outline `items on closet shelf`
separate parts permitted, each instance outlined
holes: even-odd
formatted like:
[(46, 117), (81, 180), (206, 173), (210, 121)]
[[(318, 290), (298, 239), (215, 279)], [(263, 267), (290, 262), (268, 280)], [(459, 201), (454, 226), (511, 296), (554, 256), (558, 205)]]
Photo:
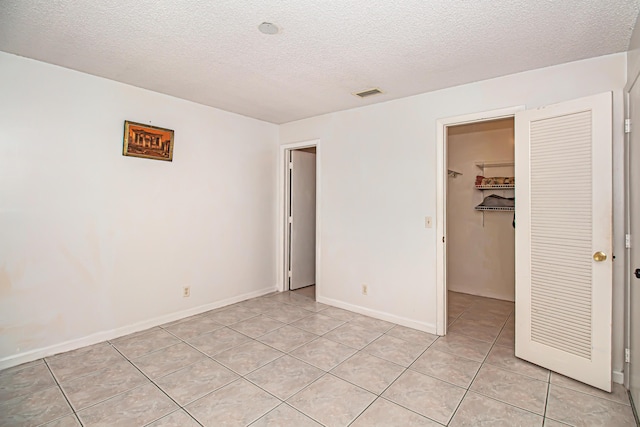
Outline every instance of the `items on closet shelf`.
[(476, 187), (504, 186), (515, 186), (515, 181), (514, 177), (486, 177), (478, 175), (475, 182)]
[[(514, 167), (514, 161), (493, 161), (491, 162), (476, 162), (475, 165), (482, 170), (482, 175), (476, 175), (475, 188), (483, 192), (499, 190), (504, 191), (513, 191), (515, 188), (515, 178), (512, 176), (498, 176), (484, 177), (487, 168), (495, 168)], [(484, 215), (485, 211), (494, 212), (498, 211), (507, 212), (514, 212), (514, 217), (511, 225), (515, 228), (515, 198), (502, 197), (492, 193), (490, 196), (485, 197), (483, 201), (475, 207), (475, 210), (482, 212), (482, 223), (484, 227)]]
[[(475, 188), (482, 191), (489, 190), (513, 190), (515, 187), (515, 181), (514, 177), (485, 177), (481, 175), (476, 175)], [(493, 194), (484, 198), (483, 202), (475, 207), (476, 210), (485, 211), (515, 211), (515, 199), (511, 198), (503, 197)]]
[(511, 209), (515, 208), (515, 198), (509, 198), (503, 197), (493, 194), (492, 194), (484, 198), (483, 202), (476, 206), (476, 208), (511, 208)]

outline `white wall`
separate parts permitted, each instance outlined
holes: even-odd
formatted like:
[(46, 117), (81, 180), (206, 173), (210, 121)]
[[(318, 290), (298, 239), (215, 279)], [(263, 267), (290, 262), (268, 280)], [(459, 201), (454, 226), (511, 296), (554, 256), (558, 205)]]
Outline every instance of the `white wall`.
[(499, 299), (515, 301), (515, 231), (513, 227), (513, 212), (481, 212), (474, 209), (487, 195), (495, 194), (504, 197), (514, 197), (514, 190), (490, 190), (480, 191), (475, 188), (475, 179), (477, 175), (491, 176), (514, 176), (514, 166), (485, 168), (484, 172), (475, 165), (475, 161), (514, 161), (514, 122), (512, 118), (502, 120), (448, 127), (447, 148), (448, 167), (463, 174), (455, 178), (449, 177), (447, 181), (447, 290)]
[[(424, 229), (425, 216), (436, 216), (436, 123), (437, 119), (521, 105), (531, 108), (608, 91), (614, 93), (614, 245), (616, 254), (623, 254), (622, 128), (623, 110), (622, 88), (625, 84), (626, 54), (622, 53), (507, 76), (285, 124), (280, 127), (280, 144), (320, 138), (322, 157), (319, 164), (321, 179), (321, 251), (318, 292), (319, 300), (377, 315), (434, 332), (436, 320), (436, 229)], [(614, 370), (622, 370), (623, 326), (623, 262), (616, 262), (614, 268)], [(363, 296), (360, 292), (361, 283), (369, 284), (369, 295)]]
[[(275, 290), (276, 190), (277, 126), (171, 97), (5, 53), (0, 55), (0, 368), (54, 352), (77, 347), (209, 308)], [(175, 146), (173, 163), (121, 156), (124, 119), (175, 129)], [(181, 298), (182, 286), (191, 285), (191, 298)]]

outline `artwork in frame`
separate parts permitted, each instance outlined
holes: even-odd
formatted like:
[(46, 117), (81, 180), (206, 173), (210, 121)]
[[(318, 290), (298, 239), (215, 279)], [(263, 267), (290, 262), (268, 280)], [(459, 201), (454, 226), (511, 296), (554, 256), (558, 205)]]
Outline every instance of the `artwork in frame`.
[(129, 121), (125, 121), (124, 132), (123, 156), (131, 156), (168, 161), (172, 161), (174, 138), (174, 131), (172, 130), (144, 124)]

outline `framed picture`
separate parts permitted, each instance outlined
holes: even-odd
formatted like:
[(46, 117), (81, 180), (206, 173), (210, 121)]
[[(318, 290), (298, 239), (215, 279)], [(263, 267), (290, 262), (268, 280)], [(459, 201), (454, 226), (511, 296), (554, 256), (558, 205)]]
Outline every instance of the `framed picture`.
[(173, 148), (174, 142), (174, 131), (158, 127), (129, 121), (125, 121), (124, 132), (123, 156), (131, 156), (168, 161), (172, 161)]

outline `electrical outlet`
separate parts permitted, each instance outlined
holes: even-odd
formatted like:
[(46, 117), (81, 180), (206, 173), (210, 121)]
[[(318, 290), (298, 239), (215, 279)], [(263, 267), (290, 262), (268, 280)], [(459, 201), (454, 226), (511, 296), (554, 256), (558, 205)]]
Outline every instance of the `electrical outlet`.
[(190, 297), (190, 286), (186, 286), (184, 287), (183, 288), (183, 297)]
[(363, 296), (364, 295), (368, 295), (368, 286), (365, 284), (363, 284), (361, 288)]

